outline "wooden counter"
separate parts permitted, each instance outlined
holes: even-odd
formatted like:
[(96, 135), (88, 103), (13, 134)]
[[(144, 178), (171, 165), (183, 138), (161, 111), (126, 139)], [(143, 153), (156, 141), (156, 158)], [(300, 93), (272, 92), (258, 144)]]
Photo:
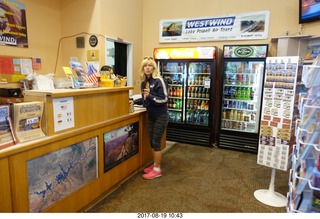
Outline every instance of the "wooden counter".
[[(121, 183), (152, 160), (152, 155), (150, 147), (146, 124), (146, 109), (138, 109), (133, 113), (129, 113), (128, 100), (130, 87), (122, 88), (104, 88), (64, 91), (60, 90), (47, 92), (29, 91), (25, 93), (25, 101), (41, 101), (45, 103), (44, 130), (47, 136), (0, 150), (0, 212), (80, 212), (111, 191)], [(124, 127), (129, 127), (133, 124), (138, 124), (138, 152), (118, 163), (113, 167), (107, 170), (105, 169), (106, 157), (105, 137)], [(71, 157), (62, 157), (66, 154), (59, 153), (61, 150), (70, 149), (75, 150), (67, 156), (78, 156), (77, 146), (89, 140), (95, 140), (96, 150), (96, 175), (94, 179), (79, 185), (78, 183), (87, 179), (87, 173), (79, 172), (73, 173), (74, 178), (68, 176), (69, 172), (76, 164), (71, 162)], [(63, 131), (55, 132), (52, 124), (53, 118), (53, 98), (74, 97), (75, 127)], [(68, 168), (62, 168), (57, 170), (58, 175), (50, 174), (53, 169), (53, 165), (58, 159), (69, 163)], [(42, 160), (36, 165), (29, 165), (36, 160)], [(162, 143), (165, 148), (166, 141), (165, 134)], [(36, 194), (39, 199), (32, 199)], [(78, 187), (74, 191), (70, 191), (75, 187)], [(52, 154), (58, 153), (55, 158)], [(34, 190), (38, 192), (29, 192)]]
[(29, 90), (24, 92), (24, 102), (33, 101), (40, 101), (45, 103), (44, 112), (44, 116), (45, 120), (42, 120), (42, 128), (45, 134), (49, 136), (60, 133), (62, 131), (54, 132), (54, 122), (53, 101), (58, 99), (71, 97), (73, 99), (74, 109), (75, 126), (71, 130), (91, 125), (125, 115), (129, 114), (129, 90), (133, 89), (133, 87), (124, 87), (110, 88), (98, 87), (100, 88), (76, 89), (59, 89), (48, 91)]

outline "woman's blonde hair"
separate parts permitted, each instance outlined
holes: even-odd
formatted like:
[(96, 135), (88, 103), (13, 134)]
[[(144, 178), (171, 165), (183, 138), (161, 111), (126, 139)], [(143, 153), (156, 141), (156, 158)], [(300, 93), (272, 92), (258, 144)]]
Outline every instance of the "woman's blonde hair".
[(141, 64), (140, 71), (140, 77), (141, 81), (146, 81), (146, 76), (144, 72), (144, 67), (147, 65), (152, 65), (153, 67), (153, 71), (152, 76), (153, 78), (157, 78), (161, 77), (160, 73), (159, 73), (157, 64), (152, 57), (145, 57), (142, 62)]

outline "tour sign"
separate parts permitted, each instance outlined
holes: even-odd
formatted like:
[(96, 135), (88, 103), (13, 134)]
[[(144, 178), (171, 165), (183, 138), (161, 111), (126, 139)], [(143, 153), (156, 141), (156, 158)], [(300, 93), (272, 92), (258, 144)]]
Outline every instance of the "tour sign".
[(89, 41), (90, 46), (95, 47), (98, 43), (98, 39), (95, 35), (91, 35), (93, 36), (90, 36)]

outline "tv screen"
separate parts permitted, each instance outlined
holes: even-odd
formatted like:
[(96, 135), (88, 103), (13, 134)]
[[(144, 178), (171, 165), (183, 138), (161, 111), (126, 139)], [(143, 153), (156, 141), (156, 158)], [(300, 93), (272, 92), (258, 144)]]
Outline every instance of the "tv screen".
[(320, 0), (299, 0), (299, 24), (311, 22), (315, 21), (320, 20)]

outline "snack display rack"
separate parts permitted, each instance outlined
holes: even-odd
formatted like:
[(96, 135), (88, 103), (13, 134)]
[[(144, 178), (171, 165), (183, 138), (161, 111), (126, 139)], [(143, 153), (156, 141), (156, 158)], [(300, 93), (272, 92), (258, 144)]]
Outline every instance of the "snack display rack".
[(308, 89), (306, 93), (299, 93), (299, 103), (298, 107), (299, 111), (299, 118), (296, 123), (296, 127), (295, 131), (296, 141), (293, 147), (292, 160), (292, 166), (289, 177), (289, 191), (287, 194), (287, 212), (294, 213), (306, 213), (304, 212), (320, 213), (320, 133), (320, 70), (319, 59), (316, 59), (313, 65), (303, 65), (302, 82)]

